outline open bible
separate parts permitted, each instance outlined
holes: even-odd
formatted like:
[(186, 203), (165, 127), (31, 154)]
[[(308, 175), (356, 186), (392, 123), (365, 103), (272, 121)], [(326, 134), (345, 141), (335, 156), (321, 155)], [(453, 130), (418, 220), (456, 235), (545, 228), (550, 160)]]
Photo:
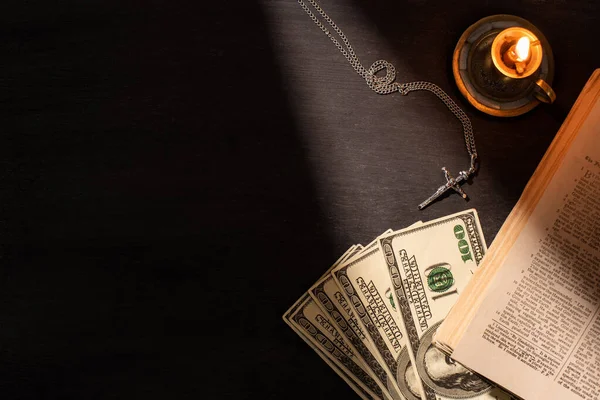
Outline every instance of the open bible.
[(478, 269), (435, 334), (434, 343), (455, 360), (524, 399), (600, 400), (600, 69), (597, 69), (587, 83), (514, 208), (500, 230)]

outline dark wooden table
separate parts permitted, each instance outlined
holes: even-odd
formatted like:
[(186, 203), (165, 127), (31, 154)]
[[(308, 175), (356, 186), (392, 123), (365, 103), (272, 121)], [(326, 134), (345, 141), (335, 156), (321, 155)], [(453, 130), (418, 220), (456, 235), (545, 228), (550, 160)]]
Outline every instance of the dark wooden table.
[[(596, 0), (450, 1), (327, 0), (321, 4), (345, 32), (365, 65), (382, 58), (396, 65), (399, 81), (429, 80), (444, 88), (471, 116), (481, 161), (481, 171), (465, 189), (472, 201), (452, 195), (420, 212), (416, 206), (443, 182), (442, 165), (455, 172), (469, 166), (459, 122), (429, 93), (382, 96), (374, 94), (293, 0), (230, 2), (134, 1), (6, 3), (0, 13), (0, 60), (1, 144), (0, 390), (6, 399), (185, 398), (338, 398), (355, 395), (281, 320), (281, 315), (350, 244), (367, 242), (387, 228), (398, 228), (472, 207), (478, 210), (489, 245), (507, 216), (588, 77), (599, 64), (600, 9)], [(546, 35), (555, 53), (557, 102), (516, 118), (500, 119), (479, 113), (460, 96), (451, 73), (452, 51), (463, 30), (480, 18), (502, 12), (527, 18)]]

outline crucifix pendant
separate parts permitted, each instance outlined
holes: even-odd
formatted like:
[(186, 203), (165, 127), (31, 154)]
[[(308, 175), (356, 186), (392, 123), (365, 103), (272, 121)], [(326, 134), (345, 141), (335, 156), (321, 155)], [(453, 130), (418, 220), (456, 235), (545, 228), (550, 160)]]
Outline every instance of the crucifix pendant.
[(447, 182), (443, 185), (438, 188), (435, 193), (423, 202), (418, 206), (419, 210), (422, 210), (443, 194), (450, 189), (454, 190), (459, 194), (466, 200), (469, 199), (467, 195), (461, 187), (460, 185), (468, 180), (469, 177), (475, 172), (476, 168), (476, 163), (477, 157), (475, 154), (471, 156), (471, 167), (466, 171), (460, 171), (457, 178), (453, 178), (445, 167), (442, 168), (445, 177)]

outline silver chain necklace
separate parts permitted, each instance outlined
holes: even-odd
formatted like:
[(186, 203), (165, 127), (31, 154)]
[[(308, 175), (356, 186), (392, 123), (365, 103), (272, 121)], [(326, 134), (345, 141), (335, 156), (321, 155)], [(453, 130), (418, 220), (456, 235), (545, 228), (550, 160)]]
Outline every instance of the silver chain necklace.
[[(400, 84), (395, 82), (396, 74), (394, 66), (386, 60), (375, 61), (368, 70), (361, 63), (349, 41), (343, 32), (318, 4), (315, 0), (305, 0), (310, 4), (335, 32), (343, 43), (338, 40), (313, 12), (304, 0), (297, 0), (300, 5), (315, 23), (331, 40), (345, 57), (357, 73), (364, 78), (368, 86), (377, 93), (382, 95), (397, 92), (406, 96), (409, 92), (423, 90), (431, 92), (437, 96), (456, 117), (462, 123), (466, 148), (470, 156), (470, 166), (468, 170), (459, 171), (458, 177), (453, 178), (444, 166), (442, 170), (447, 182), (438, 188), (435, 193), (419, 205), (419, 209), (423, 209), (448, 190), (453, 189), (465, 199), (469, 198), (460, 185), (466, 181), (477, 171), (478, 161), (472, 126), (468, 117), (460, 107), (439, 87), (431, 82), (421, 81)], [(379, 76), (375, 74), (385, 69), (385, 76)]]

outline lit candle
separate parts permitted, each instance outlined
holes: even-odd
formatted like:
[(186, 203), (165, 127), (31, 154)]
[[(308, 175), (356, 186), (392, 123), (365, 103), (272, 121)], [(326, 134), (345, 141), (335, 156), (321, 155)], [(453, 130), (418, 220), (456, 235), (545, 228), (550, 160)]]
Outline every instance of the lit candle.
[(530, 41), (528, 37), (524, 36), (519, 39), (516, 44), (512, 45), (509, 50), (504, 53), (503, 58), (504, 63), (509, 66), (513, 66), (516, 70), (517, 74), (521, 75), (525, 72), (526, 63), (529, 57), (530, 51)]
[(524, 28), (518, 27), (513, 27), (504, 30), (497, 35), (492, 44), (491, 51), (492, 60), (497, 69), (506, 76), (513, 78), (524, 78), (530, 76), (538, 69), (541, 64), (543, 56), (542, 46), (536, 36), (530, 31)]

